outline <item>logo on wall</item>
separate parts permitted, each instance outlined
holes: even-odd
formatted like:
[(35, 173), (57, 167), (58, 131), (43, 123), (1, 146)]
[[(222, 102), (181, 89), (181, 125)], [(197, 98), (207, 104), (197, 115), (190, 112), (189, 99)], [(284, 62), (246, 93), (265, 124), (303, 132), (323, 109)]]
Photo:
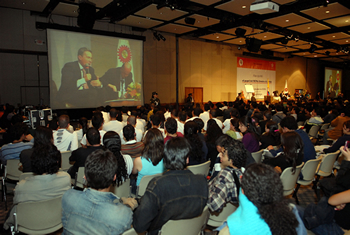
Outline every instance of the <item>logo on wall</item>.
[(243, 59), (239, 59), (239, 65), (242, 66), (243, 66)]
[(131, 58), (132, 54), (131, 56), (131, 51), (129, 47), (125, 45), (123, 45), (119, 47), (117, 51), (118, 56), (119, 60), (123, 63), (130, 62)]

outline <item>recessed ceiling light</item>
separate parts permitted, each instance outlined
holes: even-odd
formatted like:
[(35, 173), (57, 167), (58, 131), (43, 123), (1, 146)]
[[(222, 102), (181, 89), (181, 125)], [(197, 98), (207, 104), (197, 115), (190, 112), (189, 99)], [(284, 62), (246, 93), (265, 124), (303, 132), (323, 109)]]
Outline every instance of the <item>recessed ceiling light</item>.
[(21, 3), (24, 5), (27, 3), (23, 2)]
[(349, 20), (344, 21), (347, 22), (349, 22)]
[(247, 7), (244, 5), (241, 7), (244, 9)]
[(348, 42), (348, 40), (345, 41)]
[(243, 41), (238, 41), (241, 43)]
[(335, 38), (337, 36), (334, 35), (331, 37)]
[(312, 28), (310, 27), (306, 28), (309, 30)]
[(317, 55), (313, 56), (316, 57), (317, 57)]
[(199, 23), (200, 23), (200, 21), (196, 21)]
[(265, 39), (267, 36), (264, 36)]
[(324, 12), (327, 14), (331, 12), (329, 11)]
[(163, 14), (161, 11), (160, 14)]
[(287, 22), (289, 22), (288, 18), (286, 21)]
[(219, 36), (216, 36), (216, 38), (219, 38)]
[(150, 19), (150, 17), (146, 17), (146, 19)]
[(72, 11), (75, 13), (76, 13), (76, 10)]

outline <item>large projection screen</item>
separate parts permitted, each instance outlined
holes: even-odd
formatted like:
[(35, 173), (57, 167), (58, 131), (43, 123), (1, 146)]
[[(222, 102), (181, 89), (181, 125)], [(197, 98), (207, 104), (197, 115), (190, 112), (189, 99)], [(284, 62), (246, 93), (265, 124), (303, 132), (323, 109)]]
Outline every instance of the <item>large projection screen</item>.
[(132, 106), (143, 105), (143, 81), (142, 76), (143, 40), (138, 40), (66, 31), (61, 30), (47, 29), (48, 39), (48, 47), (50, 79), (50, 100), (52, 109), (89, 108), (94, 108), (109, 105), (113, 107), (120, 106)]
[(332, 68), (326, 67), (325, 69), (325, 73), (324, 94), (324, 98), (336, 98), (341, 91), (342, 71), (341, 69)]

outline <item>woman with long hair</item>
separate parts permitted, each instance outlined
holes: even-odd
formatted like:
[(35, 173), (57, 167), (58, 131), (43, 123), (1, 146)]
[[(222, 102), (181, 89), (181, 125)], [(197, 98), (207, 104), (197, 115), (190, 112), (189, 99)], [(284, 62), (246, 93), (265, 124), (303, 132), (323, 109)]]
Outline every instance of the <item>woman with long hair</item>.
[(210, 120), (213, 120), (214, 123), (209, 126), (206, 133), (205, 138), (206, 145), (208, 150), (207, 158), (211, 161), (210, 167), (210, 171), (212, 169), (216, 161), (216, 159), (219, 153), (216, 146), (216, 140), (222, 136), (223, 135), (222, 130), (213, 119), (208, 120), (208, 124)]
[(259, 139), (258, 134), (255, 123), (255, 120), (248, 116), (244, 116), (239, 119), (239, 128), (241, 132), (243, 135), (242, 141), (246, 149), (250, 152), (257, 152), (259, 149)]
[(281, 143), (283, 147), (283, 152), (281, 152), (274, 158), (269, 158), (264, 160), (264, 163), (272, 166), (276, 168), (276, 170), (280, 172), (281, 173), (285, 169), (289, 167), (293, 167), (292, 172), (295, 172), (296, 166), (300, 165), (302, 163), (304, 155), (304, 149), (303, 151), (304, 146), (301, 138), (298, 133), (297, 133), (293, 131), (289, 131), (291, 132), (286, 132), (281, 135)]
[(230, 121), (230, 129), (225, 133), (228, 135), (232, 138), (235, 139), (242, 139), (242, 136), (239, 129), (239, 119), (235, 118), (232, 118)]
[(269, 145), (276, 146), (280, 145), (280, 134), (277, 123), (273, 121), (267, 121), (265, 127), (265, 133), (261, 136), (260, 141), (261, 142), (260, 149), (266, 149)]
[(278, 173), (273, 170), (273, 168), (264, 164), (259, 164), (255, 163), (248, 166), (241, 179), (241, 186), (242, 190), (239, 194), (239, 206), (236, 211), (227, 218), (227, 222), (230, 234), (262, 234), (285, 235), (295, 235), (299, 232), (304, 232), (306, 235), (306, 230), (302, 223), (298, 222), (299, 217), (296, 209), (290, 207), (288, 203), (283, 196), (283, 186)]
[[(198, 134), (198, 125), (193, 121), (189, 121), (185, 123), (184, 128), (184, 136), (189, 142), (191, 146), (191, 151), (189, 155), (189, 161), (188, 165), (193, 165), (200, 164), (206, 161), (208, 152), (208, 150), (207, 146), (205, 142), (201, 140)], [(209, 125), (208, 128), (210, 128)]]
[[(31, 157), (34, 151), (36, 152), (40, 151), (48, 146), (54, 145), (53, 144), (53, 132), (50, 128), (41, 126), (37, 126), (34, 136), (34, 144), (32, 148), (30, 149), (23, 150), (20, 155), (20, 162), (22, 163), (23, 169), (24, 174), (26, 172), (33, 172), (32, 167), (31, 161)], [(61, 157), (59, 160), (59, 165), (61, 165)]]
[(123, 183), (123, 181), (127, 179), (131, 173), (133, 168), (133, 163), (132, 158), (128, 155), (122, 155), (121, 152), (121, 140), (119, 134), (113, 131), (109, 131), (104, 135), (103, 140), (103, 144), (105, 148), (109, 150), (113, 153), (117, 160), (118, 166), (116, 176), (117, 174), (116, 185), (118, 186)]
[(156, 128), (152, 128), (148, 130), (148, 131), (144, 138), (143, 137), (144, 148), (141, 154), (141, 157), (137, 157), (134, 161), (134, 166), (132, 171), (133, 175), (138, 173), (136, 185), (137, 186), (139, 185), (142, 177), (148, 175), (152, 175), (164, 172), (165, 168), (163, 163), (164, 149), (164, 139), (161, 131)]

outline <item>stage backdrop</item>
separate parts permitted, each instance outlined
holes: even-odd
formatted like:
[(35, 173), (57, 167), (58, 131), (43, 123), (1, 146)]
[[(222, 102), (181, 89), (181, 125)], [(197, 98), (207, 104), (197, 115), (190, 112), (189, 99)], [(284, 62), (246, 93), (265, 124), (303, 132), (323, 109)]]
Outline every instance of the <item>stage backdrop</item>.
[(268, 87), (268, 80), (269, 82), (269, 90), (271, 95), (274, 93), (272, 93), (275, 89), (276, 64), (277, 63), (270, 61), (259, 60), (247, 58), (237, 57), (237, 94), (244, 90), (245, 97), (250, 99), (251, 95), (246, 94), (245, 85), (252, 85), (254, 89), (256, 99), (263, 99), (267, 95)]

